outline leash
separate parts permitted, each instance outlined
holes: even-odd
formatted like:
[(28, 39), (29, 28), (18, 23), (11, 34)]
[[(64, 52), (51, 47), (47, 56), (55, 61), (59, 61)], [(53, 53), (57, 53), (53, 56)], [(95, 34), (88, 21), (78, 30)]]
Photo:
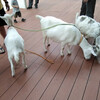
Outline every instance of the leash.
[[(33, 32), (37, 32), (47, 30), (55, 27), (61, 25), (71, 25), (76, 26), (73, 24), (57, 24), (43, 29), (35, 30), (31, 30), (25, 29), (12, 25), (14, 27), (21, 30)], [(42, 56), (34, 52), (27, 50), (26, 51), (32, 54), (34, 54), (41, 57), (42, 58), (52, 64), (54, 64), (54, 62), (50, 60), (49, 60)]]
[[(25, 29), (12, 25), (14, 27), (21, 30), (33, 32), (37, 32), (47, 30), (55, 27), (61, 25), (72, 25), (76, 27), (77, 28), (74, 24), (69, 24), (65, 23), (67, 24), (57, 24), (43, 29), (35, 30), (31, 30)], [(48, 62), (52, 64), (54, 64), (54, 62), (50, 60), (49, 60), (42, 56), (36, 53), (25, 49), (25, 51), (30, 52), (28, 53), (34, 54), (41, 57), (42, 58)], [(80, 44), (81, 40), (82, 42), (83, 37), (81, 34), (81, 38), (79, 44)]]
[(12, 25), (14, 27), (21, 30), (32, 32), (37, 32), (47, 30), (55, 27), (61, 25), (72, 25), (76, 27), (74, 24), (69, 24), (65, 23), (67, 24), (57, 24), (43, 29), (35, 30), (31, 30), (25, 29)]
[(48, 62), (52, 64), (54, 64), (54, 62), (50, 60), (49, 60), (42, 56), (36, 53), (25, 49), (25, 51), (30, 52), (28, 53), (34, 54), (41, 57), (42, 58)]

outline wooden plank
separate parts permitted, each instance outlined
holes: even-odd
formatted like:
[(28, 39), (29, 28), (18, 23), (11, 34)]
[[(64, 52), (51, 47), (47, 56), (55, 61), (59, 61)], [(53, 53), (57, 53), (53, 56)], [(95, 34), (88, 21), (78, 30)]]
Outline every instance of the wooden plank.
[(76, 57), (76, 58), (72, 64), (70, 69), (68, 73), (67, 72), (64, 80), (59, 90), (54, 99), (55, 100), (62, 100), (60, 99), (64, 100), (68, 99), (72, 90), (75, 83), (79, 74), (80, 70), (81, 70), (84, 58), (81, 57), (82, 54), (81, 49), (80, 51)]
[(99, 100), (100, 98), (100, 81), (99, 84), (97, 96), (96, 100)]
[[(47, 86), (44, 90), (43, 92), (42, 90), (42, 94), (41, 94), (39, 99), (44, 100), (48, 100), (46, 99), (50, 100), (54, 100), (53, 99), (58, 91), (64, 79), (66, 74), (69, 70), (71, 65), (75, 59), (76, 56), (78, 51), (79, 51), (79, 48), (78, 47), (74, 47), (72, 53), (72, 55), (68, 56), (67, 55), (63, 63), (60, 67), (58, 71), (56, 72), (54, 77)], [(45, 79), (44, 82), (45, 84)], [(73, 52), (74, 51), (76, 52)]]
[(83, 99), (86, 100), (90, 100), (88, 99), (95, 100), (96, 100), (98, 92), (99, 85), (100, 77), (98, 77), (100, 74), (100, 66), (97, 62), (96, 60), (95, 60), (91, 73), (87, 86)]
[[(92, 59), (88, 61), (84, 60), (82, 50), (77, 46), (72, 47), (72, 51), (73, 51), (71, 56), (67, 56), (66, 49), (65, 49), (64, 53), (65, 55), (62, 59), (60, 56), (60, 44), (50, 41), (51, 45), (48, 49), (48, 53), (46, 54), (44, 53), (42, 40), (42, 32), (30, 32), (17, 29), (17, 30), (25, 40), (25, 48), (40, 54), (45, 57), (55, 62), (56, 63), (52, 65), (47, 62), (38, 56), (27, 53), (26, 54), (26, 61), (29, 68), (28, 68), (27, 72), (23, 72), (24, 68), (20, 66), (22, 65), (17, 66), (16, 73), (16, 75), (13, 79), (11, 75), (10, 65), (7, 56), (7, 54), (0, 55), (0, 100), (29, 100), (67, 100), (99, 100), (100, 96), (100, 80), (99, 76), (100, 72), (100, 68), (99, 65), (95, 59), (95, 63), (93, 56)], [(38, 9), (34, 9), (34, 8), (29, 10), (25, 9), (21, 9), (22, 15), (25, 19), (26, 17), (26, 22), (24, 23), (20, 22), (16, 24), (15, 25), (22, 28), (29, 29), (40, 29), (40, 24), (39, 19), (36, 19), (35, 15), (38, 14), (44, 16), (48, 16), (48, 15), (56, 17), (68, 22), (74, 23), (76, 12), (80, 11), (81, 4), (82, 0), (54, 0), (52, 3), (51, 0), (43, 0), (39, 2), (39, 7)], [(98, 22), (100, 19), (98, 12), (100, 11), (99, 6), (99, 0), (97, 0), (95, 14), (95, 18)], [(3, 39), (0, 39), (0, 43), (3, 42)], [(7, 13), (12, 13), (12, 10), (9, 12)]]
[(86, 85), (87, 85), (88, 79), (91, 72), (93, 61), (94, 60), (92, 57), (92, 59), (88, 61), (84, 60), (84, 62), (82, 68), (76, 81), (72, 91), (70, 95), (70, 96), (69, 100), (82, 100), (82, 99)]

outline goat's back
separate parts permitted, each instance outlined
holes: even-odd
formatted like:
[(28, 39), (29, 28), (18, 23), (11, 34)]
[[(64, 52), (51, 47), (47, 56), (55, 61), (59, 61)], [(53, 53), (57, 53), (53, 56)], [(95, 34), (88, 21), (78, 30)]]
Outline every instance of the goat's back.
[(96, 38), (100, 33), (100, 24), (93, 19), (89, 17), (84, 15), (80, 16), (79, 17), (77, 13), (76, 15), (75, 24), (77, 27), (78, 29), (79, 27), (79, 29), (85, 36), (90, 37), (95, 37)]
[(62, 20), (52, 16), (45, 16), (47, 17), (42, 17), (40, 18), (40, 22), (42, 27), (45, 28), (55, 25), (60, 24), (67, 24), (67, 22), (65, 22)]
[(20, 55), (18, 54), (24, 51), (24, 42), (23, 38), (19, 35), (15, 28), (11, 27), (7, 30), (7, 35), (4, 41), (5, 43), (5, 45), (7, 49), (8, 55), (13, 57), (14, 56), (18, 57), (16, 56), (18, 55)]
[(58, 42), (62, 42), (69, 43), (72, 45), (76, 45), (80, 40), (81, 34), (80, 32), (75, 26), (71, 25), (61, 25), (57, 26), (52, 29), (47, 30), (46, 33), (47, 37), (48, 37), (54, 41)]
[[(73, 44), (71, 45), (76, 45), (80, 40), (81, 34), (79, 30), (73, 25), (69, 23), (63, 21), (63, 20), (50, 16), (45, 16), (47, 17), (40, 17), (40, 21), (42, 29), (44, 29), (52, 26), (57, 25), (57, 26), (51, 28), (44, 31), (43, 30), (43, 34), (46, 34), (46, 36), (57, 42), (64, 42), (68, 43), (68, 42)], [(62, 25), (63, 24), (65, 25)]]

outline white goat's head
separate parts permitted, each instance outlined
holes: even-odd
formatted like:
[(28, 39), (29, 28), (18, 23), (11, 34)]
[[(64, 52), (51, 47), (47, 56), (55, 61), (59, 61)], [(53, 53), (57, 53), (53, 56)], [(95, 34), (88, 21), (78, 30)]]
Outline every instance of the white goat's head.
[(13, 25), (12, 16), (13, 18), (14, 14), (5, 14), (4, 16), (0, 16), (0, 18), (4, 20), (7, 24), (8, 26), (12, 26)]
[(86, 58), (87, 60), (91, 58), (91, 55), (96, 56), (97, 56), (92, 47), (87, 49), (86, 49), (84, 53), (85, 60)]

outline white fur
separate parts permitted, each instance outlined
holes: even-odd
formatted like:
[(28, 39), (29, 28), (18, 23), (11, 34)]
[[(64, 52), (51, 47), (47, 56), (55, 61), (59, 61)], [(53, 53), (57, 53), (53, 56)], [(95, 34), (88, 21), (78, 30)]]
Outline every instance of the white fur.
[(97, 56), (93, 49), (92, 45), (89, 44), (87, 40), (83, 37), (83, 38), (79, 46), (82, 48), (85, 59), (87, 59), (87, 60), (91, 58), (91, 54), (94, 54), (92, 55)]
[(76, 14), (75, 24), (76, 26), (81, 32), (85, 37), (86, 38), (87, 38), (91, 37), (95, 39), (96, 37), (100, 35), (100, 23), (99, 23), (95, 20), (89, 17), (84, 15), (80, 16), (79, 17), (79, 13)]
[[(47, 45), (49, 45), (49, 38), (56, 42), (60, 42), (61, 44), (61, 56), (65, 55), (64, 54), (63, 51), (66, 44), (67, 46), (68, 55), (69, 54), (71, 54), (70, 47), (70, 45), (78, 45), (81, 39), (81, 34), (78, 28), (77, 28), (73, 25), (69, 25), (69, 23), (65, 22), (60, 19), (50, 16), (43, 17), (39, 15), (36, 15), (36, 17), (40, 19), (40, 21), (42, 29), (44, 29), (50, 27), (54, 25), (61, 24), (68, 24), (66, 25), (61, 25), (48, 29), (43, 31), (43, 39), (44, 47), (44, 51), (47, 52), (46, 43), (47, 40)], [(92, 46), (89, 44), (85, 38), (83, 38), (82, 42), (81, 40), (80, 46), (82, 49), (83, 50), (85, 59), (90, 59), (91, 54), (95, 55), (96, 57), (96, 55), (93, 50)]]
[(21, 59), (19, 58), (21, 53), (22, 57), (22, 62), (26, 70), (27, 68), (27, 66), (25, 60), (24, 45), (24, 40), (23, 39), (12, 25), (13, 25), (12, 19), (13, 15), (12, 13), (12, 15), (8, 14), (5, 14), (2, 18), (0, 15), (1, 18), (5, 20), (5, 21), (9, 27), (7, 31), (7, 35), (4, 41), (7, 51), (8, 55), (8, 58), (11, 65), (12, 76), (16, 75), (15, 74), (15, 70), (13, 62), (13, 58), (16, 62), (16, 63)]

